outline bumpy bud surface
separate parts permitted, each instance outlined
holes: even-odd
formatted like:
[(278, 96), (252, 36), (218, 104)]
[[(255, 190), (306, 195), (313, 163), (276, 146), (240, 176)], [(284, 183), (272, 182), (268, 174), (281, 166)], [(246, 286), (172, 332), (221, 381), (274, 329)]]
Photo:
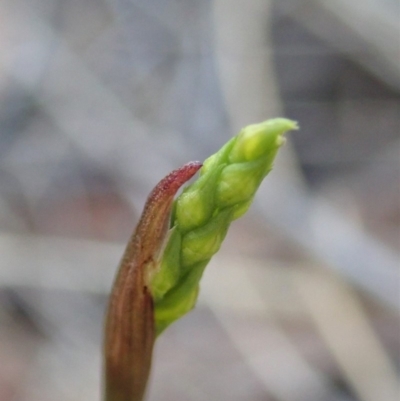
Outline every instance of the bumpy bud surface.
[(197, 298), (199, 282), (204, 269), (209, 260), (219, 249), (231, 222), (245, 213), (251, 204), (259, 185), (272, 168), (278, 149), (285, 141), (283, 134), (290, 130), (297, 129), (297, 124), (293, 121), (282, 118), (278, 118), (245, 127), (240, 133), (204, 162), (200, 172), (200, 177), (185, 189), (175, 202), (171, 222), (171, 235), (166, 246), (159, 269), (153, 276), (150, 287), (155, 301), (155, 316), (156, 330), (158, 334), (174, 321), (194, 307)]

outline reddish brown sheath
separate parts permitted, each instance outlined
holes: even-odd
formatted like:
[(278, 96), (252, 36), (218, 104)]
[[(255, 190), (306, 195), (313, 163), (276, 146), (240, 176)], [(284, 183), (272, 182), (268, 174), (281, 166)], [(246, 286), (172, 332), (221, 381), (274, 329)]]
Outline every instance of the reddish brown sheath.
[(174, 196), (180, 187), (200, 169), (202, 163), (196, 162), (191, 162), (172, 172), (157, 184), (147, 199), (142, 215), (135, 231), (129, 241), (123, 257), (111, 292), (106, 320), (105, 335), (105, 401), (142, 401), (151, 365), (152, 352), (155, 338), (153, 303), (147, 284), (149, 272), (155, 265), (157, 254), (161, 247), (168, 227), (171, 208)]

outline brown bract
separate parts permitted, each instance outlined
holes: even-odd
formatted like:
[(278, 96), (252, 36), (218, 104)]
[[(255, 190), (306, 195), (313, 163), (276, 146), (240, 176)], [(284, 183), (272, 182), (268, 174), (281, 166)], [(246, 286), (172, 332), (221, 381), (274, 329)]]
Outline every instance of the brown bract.
[(152, 269), (156, 268), (157, 257), (168, 229), (170, 212), (174, 196), (180, 187), (200, 169), (202, 163), (196, 162), (191, 162), (172, 172), (157, 184), (149, 196), (145, 205), (143, 213), (134, 233), (129, 241), (123, 257), (111, 292), (106, 320), (105, 337), (105, 401), (142, 401), (150, 370), (155, 334), (153, 310), (153, 301), (148, 288), (148, 277)]

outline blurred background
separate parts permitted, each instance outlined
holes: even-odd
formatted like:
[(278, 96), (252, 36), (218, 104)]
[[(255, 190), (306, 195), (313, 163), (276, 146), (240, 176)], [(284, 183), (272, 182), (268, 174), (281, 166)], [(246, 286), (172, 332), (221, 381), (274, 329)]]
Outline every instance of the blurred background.
[(205, 273), (198, 308), (167, 330), (157, 342), (148, 400), (227, 401), (395, 401), (399, 399), (400, 346), (400, 227), (400, 3), (396, 0), (213, 0), (0, 0), (0, 401), (84, 401), (100, 399), (102, 323), (107, 296), (120, 258), (150, 190), (165, 174), (189, 160), (204, 160), (245, 125), (281, 115), (297, 120), (302, 130), (290, 134), (273, 171), (262, 186), (249, 215), (234, 223), (222, 248)]

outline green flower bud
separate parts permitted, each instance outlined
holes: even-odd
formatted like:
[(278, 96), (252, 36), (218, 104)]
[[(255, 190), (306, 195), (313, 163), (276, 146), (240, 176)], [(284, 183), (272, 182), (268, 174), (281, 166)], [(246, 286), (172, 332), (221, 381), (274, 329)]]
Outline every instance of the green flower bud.
[(233, 206), (237, 204), (248, 200), (253, 197), (264, 176), (264, 172), (268, 162), (265, 158), (261, 158), (252, 162), (242, 163), (237, 163), (229, 165), (222, 171), (220, 179), (218, 183), (216, 199), (219, 207)]
[(246, 127), (240, 132), (234, 145), (229, 155), (229, 163), (235, 163), (254, 160), (266, 154), (266, 151), (270, 151), (281, 146), (285, 140), (282, 136), (282, 134), (290, 130), (297, 129), (297, 123), (288, 119), (280, 118), (263, 121), (262, 123), (250, 125)]
[[(280, 118), (245, 127), (237, 136), (233, 138), (216, 153), (207, 159), (200, 170), (200, 177), (183, 192), (174, 203), (172, 218), (173, 229), (180, 233), (180, 242), (174, 236), (170, 238), (163, 257), (166, 261), (155, 274), (151, 288), (154, 299), (155, 320), (157, 333), (159, 333), (172, 322), (192, 308), (197, 299), (198, 285), (202, 273), (209, 260), (219, 249), (231, 222), (244, 214), (250, 206), (257, 190), (263, 179), (272, 168), (274, 159), (280, 147), (284, 142), (283, 133), (289, 130), (298, 128), (296, 122)], [(164, 270), (172, 270), (169, 275)]]
[(226, 143), (218, 152), (214, 154), (209, 157), (203, 162), (203, 166), (200, 170), (200, 176), (201, 176), (213, 170), (218, 166), (228, 163), (229, 155), (233, 146), (237, 140), (237, 137), (234, 137)]
[(232, 211), (230, 210), (223, 211), (213, 218), (205, 225), (186, 234), (182, 240), (182, 244), (181, 263), (184, 268), (189, 267), (203, 260), (208, 259), (218, 251), (225, 236), (231, 219)]
[(246, 213), (250, 206), (251, 206), (254, 197), (253, 197), (248, 200), (237, 204), (233, 207), (233, 210), (232, 221), (237, 219)]
[(176, 223), (179, 227), (181, 232), (184, 233), (197, 227), (204, 225), (210, 218), (215, 208), (214, 203), (215, 191), (214, 189), (224, 165), (220, 165), (203, 175), (194, 183), (186, 188), (179, 197), (176, 202), (175, 215)]
[(199, 282), (205, 268), (209, 261), (210, 260), (205, 260), (194, 265), (186, 275), (182, 279), (179, 286), (176, 287), (166, 294), (166, 296), (160, 301), (156, 303), (155, 308), (156, 332), (158, 336), (167, 326), (191, 310), (195, 305), (199, 290)]

